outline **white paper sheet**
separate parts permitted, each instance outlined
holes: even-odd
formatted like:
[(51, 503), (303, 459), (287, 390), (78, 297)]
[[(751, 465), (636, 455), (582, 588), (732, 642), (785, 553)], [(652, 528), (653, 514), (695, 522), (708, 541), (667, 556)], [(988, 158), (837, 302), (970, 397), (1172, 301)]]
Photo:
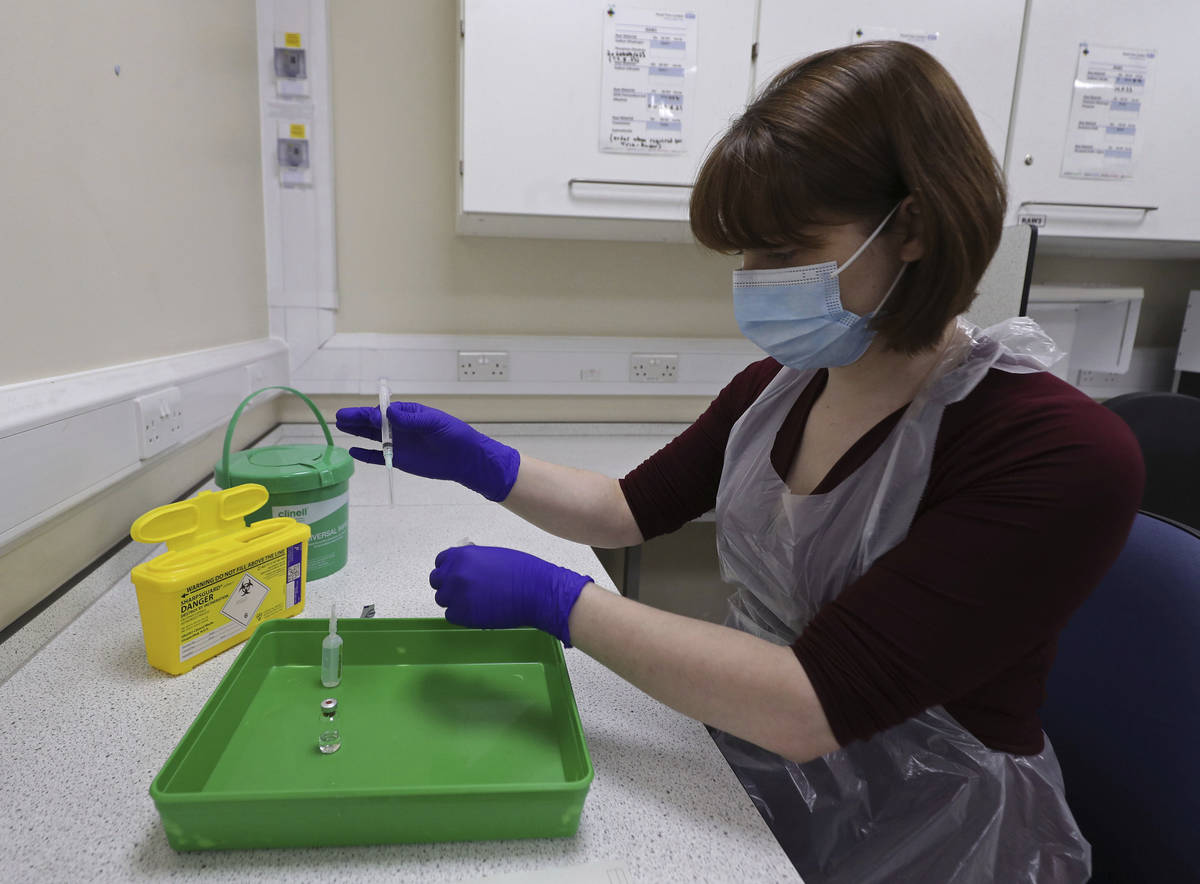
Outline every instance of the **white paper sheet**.
[(697, 18), (693, 12), (671, 12), (632, 8), (619, 4), (609, 4), (604, 10), (601, 93), (600, 150), (609, 152), (681, 154), (687, 151), (687, 123), (693, 112), (693, 90), (696, 68)]
[(1138, 162), (1145, 145), (1145, 125), (1152, 65), (1157, 53), (1152, 50), (1094, 46), (1081, 42), (1079, 52), (1061, 172), (1061, 177), (1100, 180), (1128, 180), (1134, 178)]
[(940, 32), (911, 28), (906, 29), (886, 27), (868, 26), (855, 27), (851, 35), (851, 43), (856, 43), (868, 41), (890, 40), (907, 42), (916, 45), (937, 57), (942, 44)]

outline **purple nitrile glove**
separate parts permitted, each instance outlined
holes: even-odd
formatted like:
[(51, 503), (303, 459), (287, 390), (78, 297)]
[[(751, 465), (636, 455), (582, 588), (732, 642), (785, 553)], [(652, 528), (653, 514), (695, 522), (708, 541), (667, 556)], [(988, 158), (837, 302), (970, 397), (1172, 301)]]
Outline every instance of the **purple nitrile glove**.
[(532, 626), (556, 636), (567, 648), (571, 646), (568, 624), (569, 615), (584, 586), (593, 579), (528, 554), (511, 549), (470, 545), (443, 550), (435, 559), (435, 568), (430, 575), (430, 584), (436, 591), (435, 602), (446, 610), (445, 617), (449, 622), (473, 628), (505, 628)]
[[(502, 501), (507, 497), (517, 477), (520, 461), (518, 451), (477, 431), (468, 424), (440, 410), (411, 402), (392, 402), (387, 410), (393, 438), (393, 467), (426, 478), (453, 480), (493, 501)], [(338, 429), (356, 436), (381, 441), (379, 407), (351, 407), (337, 410), (336, 421)], [(381, 450), (353, 447), (348, 451), (352, 457), (365, 463), (384, 464)]]

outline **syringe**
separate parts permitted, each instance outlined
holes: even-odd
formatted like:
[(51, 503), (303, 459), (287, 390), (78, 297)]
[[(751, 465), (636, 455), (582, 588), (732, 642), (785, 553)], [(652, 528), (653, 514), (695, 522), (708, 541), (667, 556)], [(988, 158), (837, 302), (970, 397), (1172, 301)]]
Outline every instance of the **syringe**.
[(342, 676), (342, 649), (343, 641), (336, 631), (336, 605), (332, 605), (329, 622), (329, 632), (322, 642), (322, 665), (321, 680), (324, 687), (338, 687)]
[(393, 463), (393, 442), (387, 413), (390, 402), (390, 390), (386, 378), (380, 377), (379, 382), (379, 405), (381, 420), (381, 438), (383, 458), (388, 477), (389, 506), (394, 506)]

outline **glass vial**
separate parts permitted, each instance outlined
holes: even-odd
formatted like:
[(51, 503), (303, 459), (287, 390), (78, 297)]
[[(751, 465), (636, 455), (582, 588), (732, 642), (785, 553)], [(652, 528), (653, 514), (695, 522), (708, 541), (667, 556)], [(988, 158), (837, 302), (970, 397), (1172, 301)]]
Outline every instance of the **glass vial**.
[(320, 704), (322, 729), (318, 738), (318, 750), (323, 754), (332, 754), (340, 749), (341, 743), (340, 729), (335, 726), (335, 717), (338, 711), (338, 702), (336, 698), (329, 697), (322, 700)]
[(341, 746), (341, 741), (340, 730), (336, 728), (321, 731), (318, 738), (318, 749), (321, 754), (331, 754), (337, 752)]

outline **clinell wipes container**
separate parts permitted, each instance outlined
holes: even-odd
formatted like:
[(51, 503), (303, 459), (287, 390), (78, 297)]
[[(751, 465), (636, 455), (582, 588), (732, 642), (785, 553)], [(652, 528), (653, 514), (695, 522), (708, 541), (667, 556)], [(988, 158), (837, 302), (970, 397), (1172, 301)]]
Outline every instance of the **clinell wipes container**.
[(215, 493), (204, 491), (194, 498), (159, 507), (139, 517), (131, 527), (132, 538), (143, 543), (166, 543), (168, 551), (135, 567), (131, 573), (137, 596), (148, 663), (175, 676), (247, 639), (261, 622), (295, 615), (303, 610), (309, 527), (290, 518), (271, 518), (248, 526), (243, 517), (262, 508), (269, 495), (262, 485), (246, 484)]
[[(264, 388), (248, 395), (236, 409), (227, 428), (222, 456), (214, 468), (216, 485), (225, 489), (244, 483), (259, 484), (268, 490), (269, 498), (260, 509), (248, 515), (247, 522), (282, 517), (292, 518), (310, 526), (312, 533), (309, 543), (306, 578), (311, 581), (330, 575), (346, 565), (348, 550), (349, 480), (354, 471), (354, 461), (346, 450), (334, 445), (329, 428), (316, 406), (308, 397), (293, 388), (280, 386)], [(324, 432), (326, 444), (291, 444), (254, 448), (231, 454), (230, 448), (236, 424), (246, 405), (258, 394), (271, 389), (286, 391), (300, 397), (312, 411)]]

